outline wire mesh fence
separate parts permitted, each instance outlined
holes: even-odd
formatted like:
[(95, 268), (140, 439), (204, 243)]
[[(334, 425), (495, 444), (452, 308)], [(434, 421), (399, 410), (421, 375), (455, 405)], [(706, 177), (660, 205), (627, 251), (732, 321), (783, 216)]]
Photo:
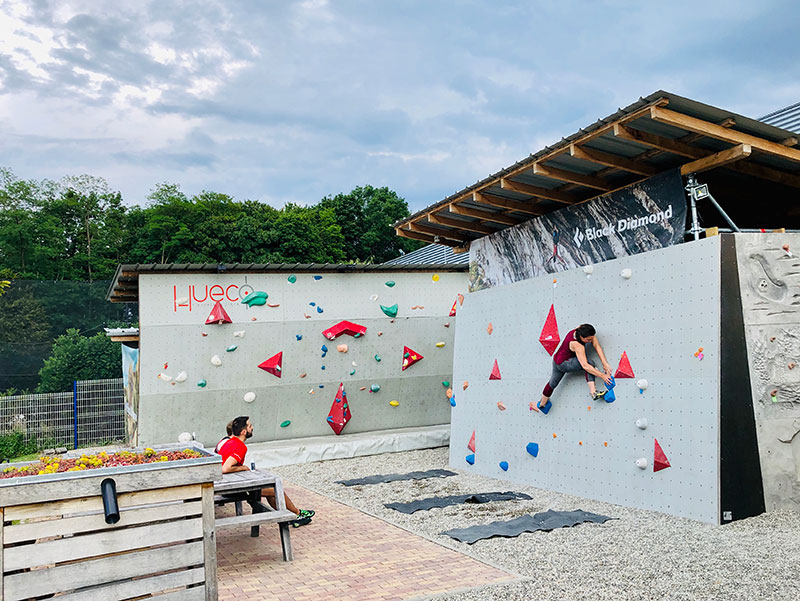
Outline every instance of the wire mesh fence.
[(8, 396), (0, 398), (0, 437), (12, 436), (20, 439), (26, 449), (40, 449), (60, 447), (74, 448), (123, 442), (125, 438), (124, 425), (124, 405), (123, 382), (121, 378), (100, 380), (76, 381), (72, 392), (46, 393)]

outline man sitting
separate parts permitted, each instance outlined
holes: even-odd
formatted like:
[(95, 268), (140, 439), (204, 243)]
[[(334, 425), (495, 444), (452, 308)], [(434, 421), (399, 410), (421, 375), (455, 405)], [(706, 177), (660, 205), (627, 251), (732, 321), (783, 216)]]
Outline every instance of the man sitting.
[[(253, 436), (253, 427), (248, 416), (240, 416), (231, 421), (231, 437), (218, 448), (223, 460), (222, 470), (223, 474), (250, 470), (245, 464), (245, 458), (247, 451), (247, 447), (244, 441)], [(296, 527), (308, 524), (315, 513), (313, 510), (298, 509), (288, 496), (284, 494), (286, 508), (293, 513), (297, 514), (298, 518), (291, 522), (292, 526)], [(277, 508), (274, 488), (266, 488), (261, 490), (261, 495), (266, 498), (269, 504), (273, 509)]]

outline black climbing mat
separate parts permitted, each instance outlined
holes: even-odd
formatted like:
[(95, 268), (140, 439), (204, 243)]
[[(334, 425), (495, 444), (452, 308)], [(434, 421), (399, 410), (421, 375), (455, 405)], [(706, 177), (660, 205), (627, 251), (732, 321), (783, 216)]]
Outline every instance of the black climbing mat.
[(461, 495), (457, 495), (442, 497), (432, 497), (404, 503), (399, 502), (384, 504), (385, 507), (391, 509), (404, 513), (409, 514), (422, 510), (429, 510), (433, 508), (440, 508), (465, 503), (472, 503), (479, 504), (496, 501), (521, 500), (530, 500), (533, 498), (526, 494), (508, 491), (506, 492), (495, 492)]
[(337, 481), (335, 482), (347, 486), (382, 483), (407, 480), (415, 480), (439, 477), (445, 477), (458, 475), (456, 473), (448, 470), (440, 469), (435, 469), (426, 471), (416, 471), (403, 474), (393, 474), (377, 475), (354, 479)]

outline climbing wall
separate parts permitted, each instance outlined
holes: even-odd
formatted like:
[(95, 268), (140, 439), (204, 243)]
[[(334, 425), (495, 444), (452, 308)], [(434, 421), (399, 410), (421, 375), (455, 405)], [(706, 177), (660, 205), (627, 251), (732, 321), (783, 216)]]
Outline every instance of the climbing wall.
[(800, 235), (772, 233), (736, 235), (736, 251), (750, 367), (750, 376), (766, 508), (800, 510), (800, 259)]
[[(713, 523), (720, 523), (720, 334), (721, 300), (720, 238), (712, 238), (559, 273), (554, 281), (552, 274), (470, 294), (460, 309), (454, 361), (455, 406), (452, 410), (450, 465), (473, 472), (622, 505), (644, 508)], [(547, 415), (529, 409), (529, 403), (538, 401), (551, 372), (552, 359), (539, 340), (552, 305), (561, 338), (584, 321), (593, 324), (612, 370), (616, 373), (624, 351), (634, 377), (616, 377), (614, 402), (592, 401), (582, 375), (567, 375), (552, 396), (553, 407)], [(474, 451), (468, 448), (474, 430)], [(589, 357), (600, 367), (596, 354)]]
[[(454, 299), (467, 288), (466, 272), (295, 273), (246, 274), (140, 274), (140, 376), (139, 443), (145, 445), (174, 441), (182, 431), (194, 432), (205, 444), (214, 444), (224, 433), (225, 424), (238, 415), (249, 415), (254, 424), (253, 442), (332, 434), (345, 421), (341, 434), (448, 423), (450, 408), (442, 382), (451, 379), (455, 318), (449, 316)], [(335, 400), (340, 383), (344, 383), (347, 411), (336, 411)], [(404, 347), (413, 351), (405, 358)], [(344, 320), (356, 326), (339, 325)]]

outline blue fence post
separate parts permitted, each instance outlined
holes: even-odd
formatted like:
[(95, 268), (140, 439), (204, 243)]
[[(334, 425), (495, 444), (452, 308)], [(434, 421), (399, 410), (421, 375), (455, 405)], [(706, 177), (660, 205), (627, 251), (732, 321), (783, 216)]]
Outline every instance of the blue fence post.
[(73, 412), (74, 448), (77, 449), (78, 447), (78, 414), (77, 391), (77, 381), (73, 381)]

